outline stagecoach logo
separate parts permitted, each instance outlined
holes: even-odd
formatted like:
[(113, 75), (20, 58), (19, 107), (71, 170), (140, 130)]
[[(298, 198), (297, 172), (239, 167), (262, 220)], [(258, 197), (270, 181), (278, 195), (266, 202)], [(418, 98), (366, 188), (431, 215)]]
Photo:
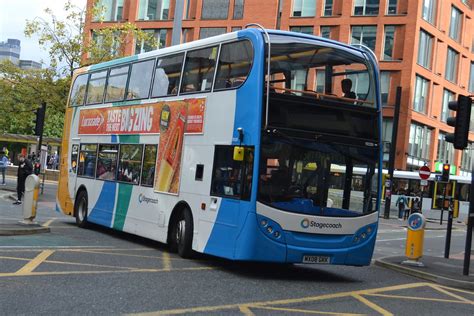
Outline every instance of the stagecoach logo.
[(310, 223), (308, 219), (306, 218), (304, 218), (301, 222), (301, 227), (306, 229), (307, 228), (308, 228)]
[(304, 218), (301, 222), (301, 227), (305, 229), (310, 228), (308, 227), (323, 229), (327, 228), (332, 229), (340, 229), (342, 228), (342, 224), (340, 223), (325, 223), (317, 222)]
[(139, 194), (138, 199), (139, 203), (147, 203), (158, 204), (158, 199), (149, 198), (142, 194)]

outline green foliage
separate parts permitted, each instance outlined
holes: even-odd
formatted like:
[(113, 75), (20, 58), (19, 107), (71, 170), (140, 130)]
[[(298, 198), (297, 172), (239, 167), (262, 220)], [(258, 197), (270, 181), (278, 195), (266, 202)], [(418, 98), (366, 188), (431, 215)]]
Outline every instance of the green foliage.
[(101, 26), (92, 33), (84, 28), (85, 24), (86, 11), (73, 5), (69, 0), (65, 4), (64, 9), (67, 14), (65, 21), (58, 20), (56, 16), (50, 9), (46, 9), (47, 19), (37, 17), (31, 21), (27, 21), (25, 31), (25, 35), (29, 37), (36, 35), (39, 37), (39, 45), (49, 51), (51, 66), (55, 68), (61, 65), (66, 64), (64, 68), (59, 70), (62, 75), (72, 75), (73, 70), (78, 67), (105, 61), (124, 56), (124, 47), (135, 40), (140, 41), (144, 40), (149, 45), (153, 47), (157, 47), (157, 41), (153, 35), (140, 29), (138, 29), (136, 25), (129, 22), (116, 24), (104, 23), (103, 19), (105, 8), (98, 5), (93, 8), (90, 13)]
[(65, 20), (60, 20), (50, 8), (45, 10), (47, 18), (43, 19), (39, 17), (27, 22), (24, 33), (27, 37), (38, 36), (39, 46), (49, 52), (51, 68), (46, 70), (22, 70), (8, 62), (0, 64), (0, 90), (2, 94), (0, 101), (0, 133), (4, 132), (24, 134), (33, 134), (35, 112), (42, 102), (47, 102), (46, 120), (44, 130), (44, 136), (61, 137), (65, 110), (71, 79), (74, 69), (82, 66), (105, 61), (124, 56), (124, 47), (134, 40), (141, 41), (152, 47), (157, 47), (157, 40), (148, 32), (140, 30), (133, 24), (128, 22), (116, 24), (106, 23), (102, 19), (104, 8), (98, 5), (89, 13), (99, 18), (95, 20), (101, 24), (100, 28), (92, 32), (84, 29), (86, 13), (85, 8), (76, 7), (68, 0), (64, 6), (64, 10), (67, 14)]
[(0, 91), (2, 91), (2, 96), (0, 99), (0, 107), (1, 111), (0, 120), (0, 133), (33, 134), (34, 127), (35, 111), (43, 102), (47, 102), (47, 108), (44, 136), (62, 137), (62, 124), (70, 80), (69, 78), (56, 79), (55, 73), (52, 69), (30, 70), (23, 70), (8, 61), (0, 62)]

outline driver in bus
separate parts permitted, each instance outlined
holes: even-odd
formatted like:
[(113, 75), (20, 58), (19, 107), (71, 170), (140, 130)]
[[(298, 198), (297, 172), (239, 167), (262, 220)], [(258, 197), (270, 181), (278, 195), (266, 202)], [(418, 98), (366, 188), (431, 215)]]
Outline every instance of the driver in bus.
[(352, 83), (351, 79), (347, 78), (341, 81), (341, 86), (343, 93), (344, 91), (343, 97), (345, 98), (356, 99), (356, 95), (352, 90), (351, 92), (352, 87)]

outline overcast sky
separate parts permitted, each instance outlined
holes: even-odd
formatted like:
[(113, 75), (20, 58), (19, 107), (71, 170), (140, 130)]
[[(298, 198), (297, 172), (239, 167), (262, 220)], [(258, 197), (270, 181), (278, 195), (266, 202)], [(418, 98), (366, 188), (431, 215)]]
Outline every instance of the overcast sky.
[[(65, 17), (64, 6), (65, 1), (61, 0), (0, 0), (0, 42), (6, 41), (8, 38), (12, 38), (21, 40), (21, 49), (20, 58), (28, 60), (42, 61), (49, 65), (49, 59), (47, 51), (40, 48), (38, 43), (37, 38), (25, 38), (24, 31), (27, 20), (32, 20), (36, 17), (48, 18), (43, 9), (49, 8), (52, 9), (55, 15), (61, 20)], [(72, 0), (72, 3), (81, 8), (84, 8), (87, 0)]]

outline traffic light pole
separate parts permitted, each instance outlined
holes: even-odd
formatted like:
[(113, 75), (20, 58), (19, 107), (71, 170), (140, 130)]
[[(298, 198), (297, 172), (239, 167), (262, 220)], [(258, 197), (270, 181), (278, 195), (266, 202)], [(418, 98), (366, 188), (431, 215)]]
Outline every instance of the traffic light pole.
[(473, 199), (474, 193), (474, 165), (471, 171), (471, 178), (470, 193), (469, 197), (470, 201), (469, 206), (468, 221), (465, 246), (464, 258), (463, 271), (463, 275), (469, 275), (469, 271), (471, 254), (472, 236), (474, 221), (474, 203)]
[(393, 123), (393, 127), (391, 143), (390, 149), (389, 160), (388, 173), (390, 181), (389, 180), (390, 185), (386, 187), (386, 192), (390, 192), (390, 194), (385, 194), (385, 200), (384, 219), (390, 219), (391, 195), (391, 191), (393, 184), (393, 179), (395, 159), (398, 130), (400, 112), (400, 108), (402, 88), (399, 85), (396, 90), (396, 99), (394, 112)]

